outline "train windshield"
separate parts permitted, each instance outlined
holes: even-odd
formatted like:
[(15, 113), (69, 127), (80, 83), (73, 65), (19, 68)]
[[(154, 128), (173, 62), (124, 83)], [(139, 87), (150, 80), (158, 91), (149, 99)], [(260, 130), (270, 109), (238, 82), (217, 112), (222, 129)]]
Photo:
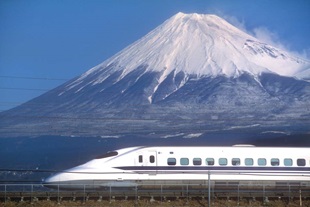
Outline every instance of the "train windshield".
[(97, 157), (96, 158), (96, 159), (100, 159), (110, 157), (119, 155), (118, 154), (118, 152), (116, 151), (110, 151), (106, 153)]

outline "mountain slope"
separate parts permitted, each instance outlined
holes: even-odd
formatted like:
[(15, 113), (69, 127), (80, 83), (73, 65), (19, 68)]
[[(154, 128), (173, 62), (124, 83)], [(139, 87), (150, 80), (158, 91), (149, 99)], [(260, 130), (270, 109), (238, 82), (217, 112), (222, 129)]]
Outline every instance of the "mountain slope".
[(33, 100), (7, 112), (1, 113), (1, 133), (12, 134), (24, 133), (37, 134), (85, 134), (94, 136), (119, 133), (171, 133), (172, 131), (193, 133), (226, 130), (234, 128), (255, 128), (255, 134), (267, 131), (283, 130), (308, 132), (310, 123), (309, 119), (310, 91), (309, 74), (310, 62), (293, 56), (286, 52), (264, 43), (236, 28), (217, 16), (213, 15), (185, 14), (179, 13), (169, 19), (142, 38), (107, 60), (78, 77), (52, 90)]

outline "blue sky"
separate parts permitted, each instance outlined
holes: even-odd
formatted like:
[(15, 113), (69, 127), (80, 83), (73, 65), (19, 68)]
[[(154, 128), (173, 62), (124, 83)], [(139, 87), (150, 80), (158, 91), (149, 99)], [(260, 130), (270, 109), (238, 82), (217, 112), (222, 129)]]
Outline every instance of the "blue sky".
[(7, 110), (33, 98), (79, 75), (108, 58), (114, 54), (143, 36), (167, 19), (178, 12), (193, 13), (217, 14), (237, 26), (273, 45), (286, 49), (305, 58), (310, 58), (310, 0), (261, 0), (257, 1), (243, 0), (128, 0), (0, 0), (0, 111)]

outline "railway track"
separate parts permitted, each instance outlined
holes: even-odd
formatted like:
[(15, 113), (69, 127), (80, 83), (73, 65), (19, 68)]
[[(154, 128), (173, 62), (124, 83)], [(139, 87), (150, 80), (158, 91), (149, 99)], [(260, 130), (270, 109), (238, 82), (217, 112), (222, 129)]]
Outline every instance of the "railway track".
[(301, 204), (306, 202), (310, 202), (310, 188), (301, 186), (289, 185), (278, 186), (277, 188), (272, 188), (267, 185), (261, 185), (245, 186), (229, 184), (212, 186), (210, 189), (207, 185), (177, 185), (173, 186), (163, 185), (141, 186), (132, 187), (128, 188), (104, 187), (99, 190), (90, 190), (89, 186), (85, 186), (83, 190), (74, 190), (76, 191), (63, 190), (59, 185), (59, 189), (50, 189), (45, 187), (41, 184), (0, 184), (0, 203), (17, 202), (24, 202), (33, 203), (41, 201), (47, 201), (56, 202), (59, 204), (67, 201), (84, 203), (92, 201), (95, 202), (133, 201), (137, 202), (143, 200), (151, 202), (183, 201), (188, 202), (194, 199), (198, 199), (207, 202), (209, 207), (216, 201), (233, 201), (237, 203), (241, 203), (241, 201), (256, 202), (263, 204), (273, 201), (282, 201), (286, 203), (297, 201)]

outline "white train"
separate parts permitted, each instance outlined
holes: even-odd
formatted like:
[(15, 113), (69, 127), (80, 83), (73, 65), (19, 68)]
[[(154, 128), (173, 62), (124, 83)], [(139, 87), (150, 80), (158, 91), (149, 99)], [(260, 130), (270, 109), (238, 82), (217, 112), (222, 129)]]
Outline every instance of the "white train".
[(230, 147), (137, 147), (127, 148), (109, 152), (84, 164), (51, 176), (44, 181), (47, 187), (72, 189), (70, 188), (85, 188), (85, 185), (93, 188), (108, 187), (106, 186), (128, 187), (140, 185), (167, 184), (204, 184), (211, 181), (213, 184), (217, 182), (229, 182), (254, 183), (260, 181), (268, 182), (275, 186), (278, 183), (297, 183), (310, 186), (310, 148), (267, 147), (258, 147), (247, 145), (238, 145)]

